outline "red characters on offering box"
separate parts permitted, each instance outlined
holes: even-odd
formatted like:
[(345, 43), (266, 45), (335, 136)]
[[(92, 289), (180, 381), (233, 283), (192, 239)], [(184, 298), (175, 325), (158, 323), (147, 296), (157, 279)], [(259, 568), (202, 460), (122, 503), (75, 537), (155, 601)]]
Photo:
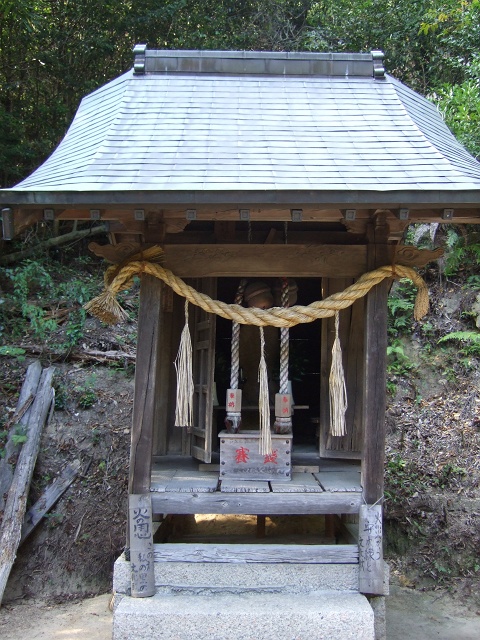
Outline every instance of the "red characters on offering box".
[(236, 454), (235, 459), (236, 463), (245, 463), (247, 462), (249, 458), (248, 453), (249, 453), (249, 449), (244, 447), (240, 447), (240, 448), (236, 450)]

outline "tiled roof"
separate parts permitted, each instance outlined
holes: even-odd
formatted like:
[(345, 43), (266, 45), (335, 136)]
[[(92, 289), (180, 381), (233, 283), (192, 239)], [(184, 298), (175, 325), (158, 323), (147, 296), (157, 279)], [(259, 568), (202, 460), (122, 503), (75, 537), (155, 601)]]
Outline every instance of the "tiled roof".
[(282, 201), (282, 193), (295, 192), (345, 195), (345, 202), (371, 192), (391, 193), (393, 199), (425, 193), (450, 192), (447, 197), (480, 191), (480, 165), (453, 137), (433, 104), (383, 72), (375, 55), (365, 54), (286, 54), (146, 51), (145, 63), (138, 54), (135, 68), (84, 98), (67, 134), (50, 158), (11, 192), (145, 192), (180, 202), (183, 194), (200, 193), (217, 201), (227, 192), (234, 192), (241, 198), (249, 192), (263, 193), (266, 201)]

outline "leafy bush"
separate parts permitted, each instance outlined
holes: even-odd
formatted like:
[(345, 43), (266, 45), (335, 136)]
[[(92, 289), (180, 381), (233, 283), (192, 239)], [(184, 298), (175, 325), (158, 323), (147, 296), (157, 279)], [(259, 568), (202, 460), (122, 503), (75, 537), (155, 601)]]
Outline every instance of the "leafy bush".
[[(5, 291), (0, 304), (0, 338), (4, 342), (3, 351), (6, 355), (11, 349), (6, 343), (15, 339), (28, 337), (42, 343), (48, 342), (52, 347), (67, 350), (76, 345), (83, 336), (86, 313), (82, 305), (93, 296), (98, 288), (98, 279), (83, 272), (80, 277), (74, 266), (67, 267), (46, 260), (26, 260), (16, 267), (0, 269), (0, 278), (5, 284)], [(60, 323), (64, 323), (64, 332), (57, 332)], [(18, 352), (9, 355), (20, 355)]]

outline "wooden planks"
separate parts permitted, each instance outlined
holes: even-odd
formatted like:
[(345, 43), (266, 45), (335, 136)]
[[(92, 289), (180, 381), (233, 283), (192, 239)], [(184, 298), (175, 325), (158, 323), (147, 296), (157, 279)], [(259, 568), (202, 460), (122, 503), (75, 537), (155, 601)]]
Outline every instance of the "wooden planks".
[(341, 514), (358, 513), (361, 502), (361, 496), (360, 492), (284, 493), (271, 492), (267, 493), (258, 493), (190, 492), (185, 493), (173, 492), (152, 492), (152, 500), (154, 513), (183, 514), (266, 514), (272, 515), (309, 514)]
[(361, 492), (362, 488), (360, 482), (360, 475), (359, 471), (352, 470), (354, 471), (344, 471), (319, 473), (314, 475), (325, 491), (334, 492)]
[(209, 493), (217, 491), (218, 485), (218, 477), (211, 474), (205, 475), (194, 475), (187, 477), (176, 474), (176, 475), (167, 482), (165, 490), (166, 492), (189, 493)]
[(292, 545), (270, 544), (266, 545), (256, 544), (214, 544), (170, 543), (154, 544), (154, 554), (155, 562), (186, 562), (209, 563), (233, 563), (238, 564), (257, 563), (330, 564), (357, 564), (359, 555), (358, 545)]
[(175, 468), (170, 468), (160, 469), (156, 466), (152, 469), (151, 484), (151, 491), (162, 492), (166, 492), (166, 486), (175, 475), (177, 471)]
[(230, 479), (221, 480), (221, 492), (234, 493), (266, 493), (270, 492), (270, 487), (268, 481), (254, 481)]
[(297, 473), (293, 472), (291, 483), (282, 483), (271, 481), (270, 484), (272, 492), (281, 493), (320, 493), (324, 491), (312, 473)]

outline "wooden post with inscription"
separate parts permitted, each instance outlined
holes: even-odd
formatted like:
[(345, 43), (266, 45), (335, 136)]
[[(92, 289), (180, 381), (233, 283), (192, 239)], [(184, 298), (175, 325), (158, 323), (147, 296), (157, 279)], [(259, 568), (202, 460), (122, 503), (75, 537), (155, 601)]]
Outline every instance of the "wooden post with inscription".
[(157, 416), (157, 405), (160, 355), (159, 351), (160, 339), (161, 296), (162, 284), (160, 280), (148, 275), (142, 275), (138, 327), (139, 342), (138, 340), (135, 377), (135, 389), (131, 443), (129, 489), (129, 522), (127, 547), (129, 551), (132, 571), (132, 596), (139, 597), (151, 596), (155, 593), (154, 576), (154, 564), (150, 556), (153, 552), (152, 529), (152, 511), (150, 493), (153, 440), (154, 428)]
[[(386, 381), (387, 320), (387, 301), (390, 282), (385, 280), (367, 293), (365, 323), (365, 354), (363, 420), (364, 426), (364, 439), (362, 469), (362, 480), (364, 504), (361, 508), (359, 538), (360, 556), (359, 591), (374, 595), (384, 595), (384, 566), (382, 548), (382, 506), (384, 479), (385, 439)], [(369, 241), (368, 250), (368, 266), (369, 270), (388, 263), (388, 226), (383, 212), (379, 212), (376, 217), (376, 222), (367, 231)]]
[(129, 522), (130, 544), (131, 586), (131, 597), (148, 597), (155, 595), (154, 554), (152, 524), (152, 509), (151, 496), (147, 494), (129, 494)]
[(382, 540), (382, 505), (361, 505), (359, 515), (359, 592), (367, 594), (384, 595), (384, 574)]

